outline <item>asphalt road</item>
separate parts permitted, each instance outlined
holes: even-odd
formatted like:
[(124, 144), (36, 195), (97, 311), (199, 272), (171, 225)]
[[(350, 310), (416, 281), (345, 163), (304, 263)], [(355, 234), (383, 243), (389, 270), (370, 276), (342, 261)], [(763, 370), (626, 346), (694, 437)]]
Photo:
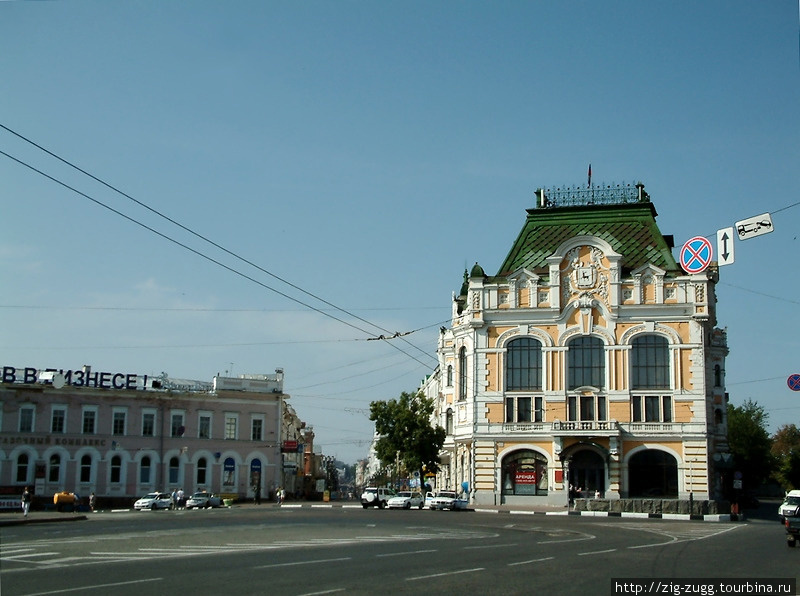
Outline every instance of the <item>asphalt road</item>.
[(78, 522), (3, 527), (0, 536), (0, 586), (3, 596), (72, 594), (155, 595), (229, 594), (236, 595), (386, 594), (453, 593), (486, 594), (600, 594), (629, 593), (634, 584), (612, 584), (612, 579), (649, 578), (672, 580), (658, 593), (681, 594), (688, 592), (674, 581), (678, 578), (798, 579), (800, 549), (789, 549), (777, 520), (755, 519), (743, 522), (706, 522), (453, 512), (366, 510), (358, 508), (305, 508), (247, 507), (215, 510), (98, 513)]

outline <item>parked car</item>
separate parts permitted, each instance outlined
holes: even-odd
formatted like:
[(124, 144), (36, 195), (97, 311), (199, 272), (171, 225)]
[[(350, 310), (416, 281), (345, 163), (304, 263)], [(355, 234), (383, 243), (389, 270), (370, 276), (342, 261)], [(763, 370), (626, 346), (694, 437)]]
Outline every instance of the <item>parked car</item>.
[(430, 508), (434, 510), (463, 510), (467, 508), (468, 501), (461, 497), (454, 491), (439, 491), (431, 501)]
[(199, 508), (215, 508), (223, 506), (222, 499), (217, 495), (203, 491), (199, 491), (190, 496), (186, 503), (186, 509)]
[(395, 496), (390, 498), (387, 503), (388, 508), (392, 509), (394, 508), (411, 509), (412, 507), (422, 509), (424, 505), (424, 500), (422, 494), (418, 492), (402, 491)]
[(383, 509), (387, 504), (389, 499), (396, 495), (392, 489), (386, 488), (367, 487), (361, 495), (361, 503), (363, 508), (374, 506)]
[(781, 523), (784, 523), (786, 517), (800, 516), (800, 490), (790, 490), (787, 494), (784, 500), (778, 508), (778, 516)]
[(435, 493), (431, 491), (426, 493), (424, 503), (424, 508), (428, 509), (432, 509), (432, 505), (434, 497), (435, 497)]
[(153, 492), (145, 495), (134, 503), (134, 509), (141, 510), (173, 509), (174, 505), (170, 493), (161, 493)]

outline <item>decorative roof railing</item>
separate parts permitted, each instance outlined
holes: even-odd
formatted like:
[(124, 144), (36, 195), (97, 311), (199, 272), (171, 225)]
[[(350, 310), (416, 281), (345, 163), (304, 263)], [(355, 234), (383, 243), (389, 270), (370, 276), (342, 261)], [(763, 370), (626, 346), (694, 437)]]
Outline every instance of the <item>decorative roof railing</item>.
[(537, 198), (536, 208), (547, 208), (571, 206), (608, 205), (650, 202), (649, 194), (644, 191), (644, 184), (639, 182), (635, 184), (617, 183), (606, 185), (592, 185), (584, 188), (575, 186), (571, 187), (544, 189), (537, 189), (535, 193)]

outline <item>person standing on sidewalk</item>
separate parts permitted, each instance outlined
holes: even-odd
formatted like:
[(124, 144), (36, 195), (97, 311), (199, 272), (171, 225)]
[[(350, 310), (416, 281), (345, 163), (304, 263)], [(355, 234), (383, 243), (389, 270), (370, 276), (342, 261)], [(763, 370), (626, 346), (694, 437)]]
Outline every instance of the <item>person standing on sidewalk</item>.
[(28, 487), (26, 486), (23, 492), (21, 502), (24, 517), (27, 517), (30, 509), (31, 499), (31, 494)]

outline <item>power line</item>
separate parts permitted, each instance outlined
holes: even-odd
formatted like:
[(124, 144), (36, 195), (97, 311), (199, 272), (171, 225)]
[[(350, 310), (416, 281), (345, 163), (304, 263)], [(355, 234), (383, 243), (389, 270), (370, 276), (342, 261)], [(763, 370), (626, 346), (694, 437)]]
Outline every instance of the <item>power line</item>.
[[(205, 236), (186, 226), (155, 209), (58, 155), (19, 133), (0, 123), (0, 127), (22, 140), (30, 144), (49, 155), (110, 189), (156, 215), (240, 261), (308, 296), (313, 298), (340, 312), (369, 325), (386, 333), (394, 333), (386, 329), (338, 306), (269, 271), (246, 258), (224, 247)], [(428, 353), (405, 339), (404, 342), (429, 357)], [(315, 308), (294, 299), (292, 300), (323, 314), (322, 310)], [(20, 163), (27, 166), (27, 164), (15, 159)], [(333, 318), (344, 323), (341, 319)], [(122, 214), (112, 209), (115, 213)], [(55, 181), (51, 176), (47, 177)], [(44, 174), (33, 168), (37, 172)]]
[[(354, 324), (333, 315), (321, 309), (300, 300), (266, 284), (195, 249), (139, 221), (104, 203), (27, 163), (1, 150), (0, 154), (79, 195), (123, 218), (180, 247), (247, 280), (318, 313), (330, 318), (370, 336), (372, 333)], [(427, 367), (432, 367), (394, 344), (390, 344), (395, 349), (403, 353), (410, 358)], [(359, 320), (364, 321), (377, 328), (386, 331), (386, 330), (361, 318), (350, 314), (326, 301), (319, 299), (323, 302)], [(405, 342), (427, 355), (421, 348)], [(0, 127), (6, 128), (1, 123)], [(260, 270), (264, 270), (256, 266)]]

